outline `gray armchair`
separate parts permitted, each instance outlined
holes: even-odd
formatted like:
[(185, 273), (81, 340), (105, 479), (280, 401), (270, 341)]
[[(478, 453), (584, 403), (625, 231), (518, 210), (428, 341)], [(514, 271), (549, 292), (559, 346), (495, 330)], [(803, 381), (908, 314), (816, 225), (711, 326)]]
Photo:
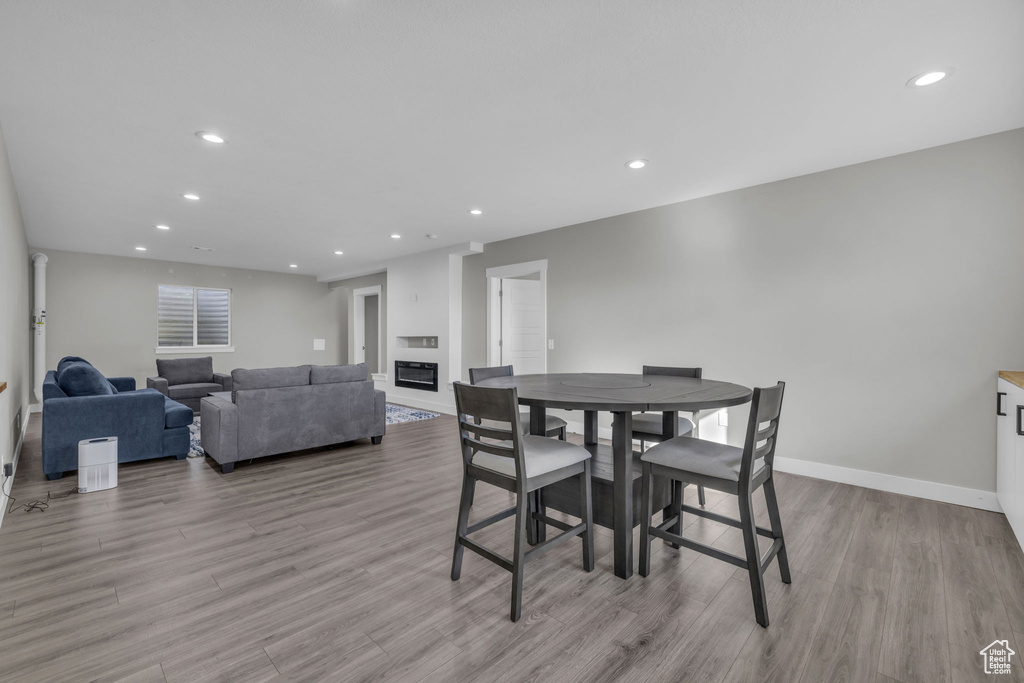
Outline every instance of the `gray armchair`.
[(201, 406), (201, 399), (212, 392), (231, 391), (233, 387), (231, 375), (213, 372), (212, 356), (199, 358), (161, 359), (156, 360), (158, 376), (147, 378), (147, 387), (155, 389), (166, 396), (189, 407), (198, 414)]

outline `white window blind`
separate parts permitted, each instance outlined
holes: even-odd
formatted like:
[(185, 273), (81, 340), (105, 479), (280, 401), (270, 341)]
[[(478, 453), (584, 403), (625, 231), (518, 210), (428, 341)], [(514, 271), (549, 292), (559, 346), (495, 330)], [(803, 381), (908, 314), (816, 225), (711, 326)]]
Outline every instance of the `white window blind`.
[(165, 348), (225, 347), (230, 344), (230, 290), (196, 288), (182, 286), (158, 285), (158, 347)]

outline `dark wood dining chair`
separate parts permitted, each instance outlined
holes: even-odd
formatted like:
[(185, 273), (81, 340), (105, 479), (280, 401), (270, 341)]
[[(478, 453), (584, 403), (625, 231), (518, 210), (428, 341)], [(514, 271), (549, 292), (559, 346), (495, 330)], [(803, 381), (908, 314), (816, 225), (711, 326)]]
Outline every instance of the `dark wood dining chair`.
[[(498, 377), (509, 377), (514, 376), (512, 365), (492, 367), (474, 368), (469, 368), (470, 383), (475, 385), (481, 381)], [(566, 430), (568, 425), (564, 419), (547, 414), (545, 425), (545, 435), (550, 437), (557, 436), (560, 440), (565, 441), (567, 437)], [(530, 416), (528, 410), (521, 410), (521, 422), (523, 426), (524, 434), (529, 432)]]
[[(468, 548), (512, 573), (513, 580), (510, 619), (517, 622), (521, 615), (524, 563), (576, 536), (582, 536), (583, 568), (588, 572), (594, 569), (594, 542), (592, 516), (590, 453), (578, 445), (541, 436), (523, 435), (516, 389), (480, 387), (456, 382), (454, 386), (464, 473), (451, 575), (452, 581), (460, 579), (464, 549)], [(574, 526), (534, 511), (529, 504), (529, 495), (543, 487), (573, 477), (579, 477), (581, 500), (580, 523)], [(469, 520), (471, 499), (478, 480), (516, 494), (516, 505), (472, 524)], [(469, 537), (473, 533), (515, 515), (514, 557), (507, 559)], [(527, 523), (535, 521), (563, 530), (560, 534), (526, 550)], [(479, 425), (474, 418), (484, 420)]]
[[(769, 625), (764, 578), (765, 569), (777, 558), (783, 583), (791, 583), (786, 548), (773, 480), (773, 467), (785, 382), (780, 382), (773, 387), (754, 389), (744, 446), (740, 448), (689, 437), (676, 437), (652, 447), (642, 455), (642, 508), (639, 574), (646, 577), (650, 572), (651, 536), (656, 537), (746, 569), (749, 577), (757, 623), (764, 627)], [(674, 514), (657, 527), (653, 525), (652, 494), (653, 476), (700, 484), (738, 497), (739, 520), (684, 504), (674, 484), (671, 507)], [(670, 530), (674, 527), (682, 529), (682, 515), (686, 512), (741, 529), (746, 556), (741, 557), (686, 538)], [(752, 494), (759, 486), (764, 488), (771, 529), (757, 527), (753, 513)], [(757, 534), (773, 540), (765, 554), (760, 553)]]
[[(641, 452), (645, 449), (646, 442), (658, 443), (665, 440), (664, 433), (663, 414), (659, 412), (634, 414), (632, 422), (633, 426), (633, 432), (632, 439), (640, 441)], [(702, 368), (698, 367), (694, 368), (658, 366), (645, 366), (643, 368), (643, 375), (656, 375), (685, 377), (702, 379)], [(676, 413), (677, 423), (677, 432), (674, 436), (699, 435), (699, 411), (693, 411), (693, 421)], [(698, 486), (698, 500), (700, 505), (705, 505), (706, 501), (704, 486)]]

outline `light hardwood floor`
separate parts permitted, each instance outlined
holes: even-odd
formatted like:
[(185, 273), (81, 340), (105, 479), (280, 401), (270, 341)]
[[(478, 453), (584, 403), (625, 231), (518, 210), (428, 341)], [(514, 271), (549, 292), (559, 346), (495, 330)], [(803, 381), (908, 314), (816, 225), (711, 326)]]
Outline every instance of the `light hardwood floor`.
[[(52, 500), (47, 512), (12, 511), (0, 530), (0, 681), (386, 680), (391, 681), (940, 681), (985, 680), (978, 651), (995, 639), (1007, 639), (1018, 654), (1016, 680), (1024, 676), (1024, 557), (1001, 515), (779, 473), (778, 491), (795, 579), (786, 587), (773, 568), (768, 577), (770, 628), (756, 626), (746, 576), (725, 563), (655, 543), (651, 577), (621, 580), (612, 575), (611, 534), (602, 528), (597, 535), (598, 567), (591, 575), (582, 571), (578, 542), (562, 546), (527, 566), (522, 621), (509, 623), (510, 574), (467, 551), (461, 581), (448, 579), (461, 474), (454, 418), (390, 426), (382, 446), (357, 445), (242, 463), (226, 477), (204, 460), (159, 460), (121, 466), (117, 489)], [(33, 416), (14, 487), (17, 504), (73, 489), (75, 478), (46, 482), (40, 467), (39, 416)], [(690, 515), (685, 533), (736, 553), (743, 551), (739, 531)], [(479, 484), (474, 519), (510, 505), (510, 495)], [(485, 543), (507, 554), (512, 550), (511, 519), (481, 533)], [(708, 508), (735, 515), (735, 500), (709, 491)]]

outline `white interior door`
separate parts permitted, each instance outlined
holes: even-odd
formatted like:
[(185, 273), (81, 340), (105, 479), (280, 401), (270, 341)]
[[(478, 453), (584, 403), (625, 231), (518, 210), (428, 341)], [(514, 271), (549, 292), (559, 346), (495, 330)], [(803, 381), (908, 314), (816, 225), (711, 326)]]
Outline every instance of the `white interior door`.
[(501, 282), (501, 325), (500, 344), (502, 365), (512, 365), (516, 375), (545, 373), (544, 305), (542, 283), (538, 280), (530, 280), (503, 278)]

